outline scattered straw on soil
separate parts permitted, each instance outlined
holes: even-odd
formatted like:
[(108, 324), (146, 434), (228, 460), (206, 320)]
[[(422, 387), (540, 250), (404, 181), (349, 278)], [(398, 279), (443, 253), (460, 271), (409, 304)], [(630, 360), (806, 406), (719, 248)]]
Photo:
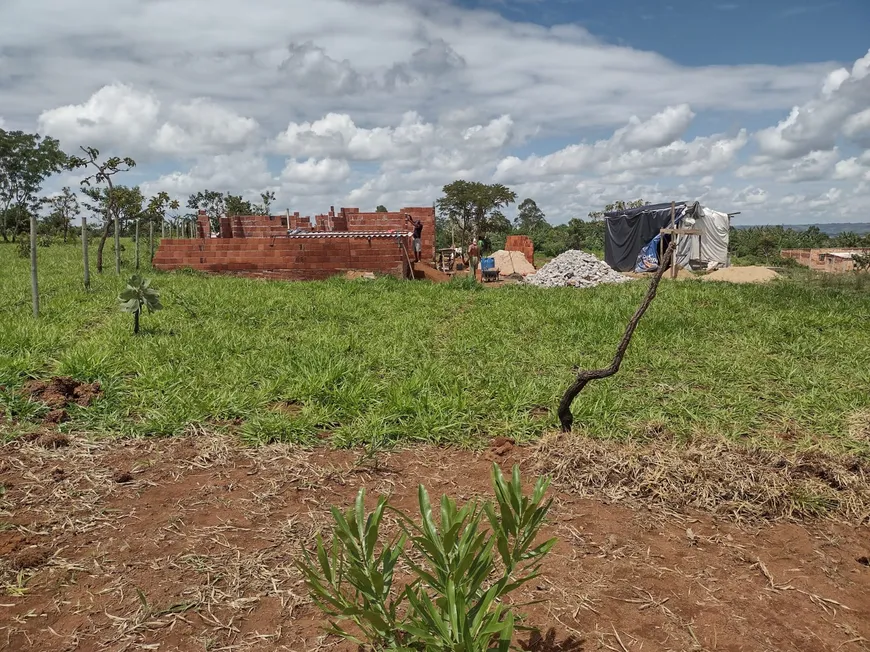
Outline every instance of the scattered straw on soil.
[(595, 440), (576, 434), (559, 434), (546, 437), (538, 446), (534, 456), (537, 472), (550, 474), (560, 485), (583, 496), (603, 495), (614, 501), (665, 507), (675, 510), (695, 509), (740, 519), (810, 519), (831, 516), (859, 525), (870, 521), (870, 464), (856, 458), (831, 456), (820, 453), (789, 454), (749, 448), (716, 440), (691, 442), (687, 444), (655, 441), (643, 444)]
[(735, 266), (716, 270), (700, 277), (705, 281), (717, 281), (733, 283), (745, 283), (752, 284), (765, 283), (777, 278), (779, 278), (779, 274), (772, 270), (761, 266)]
[(850, 437), (858, 441), (866, 441), (870, 442), (870, 410), (859, 410), (850, 415), (848, 422), (848, 429)]
[[(303, 450), (280, 444), (251, 448), (198, 426), (182, 437), (109, 441), (73, 436), (65, 448), (44, 448), (35, 441), (16, 440), (0, 447), (0, 483), (5, 487), (0, 514), (0, 649), (66, 652), (73, 650), (132, 651), (136, 650), (265, 652), (308, 650), (353, 652), (358, 648), (323, 634), (324, 620), (311, 603), (294, 563), (301, 547), (331, 528), (330, 507), (349, 509), (359, 488), (365, 486), (370, 506), (379, 494), (390, 495), (391, 504), (409, 515), (417, 512), (417, 483), (423, 483), (434, 497), (446, 492), (461, 502), (490, 496), (489, 471), (494, 459), (506, 470), (518, 462), (528, 483), (545, 453), (576, 461), (569, 440), (549, 440), (545, 449), (530, 450), (498, 437), (484, 453), (424, 447), (378, 454), (379, 464), (359, 465), (357, 451)], [(549, 491), (554, 500), (542, 537), (558, 539), (539, 576), (517, 592), (526, 624), (540, 629), (540, 634), (521, 634), (514, 643), (537, 652), (721, 650), (850, 652), (865, 649), (870, 636), (870, 607), (867, 529), (829, 520), (801, 523), (741, 523), (699, 512), (658, 509), (655, 496), (636, 500), (650, 509), (606, 503), (614, 488), (592, 490), (588, 481), (579, 484), (594, 499), (580, 498), (570, 485), (571, 475), (589, 470), (550, 462), (557, 479)], [(768, 465), (754, 472), (755, 456), (745, 458), (745, 475), (770, 473)], [(129, 470), (133, 482), (116, 483), (117, 471)], [(396, 516), (385, 517), (385, 530), (396, 532)], [(699, 491), (708, 491), (710, 485), (701, 477)]]

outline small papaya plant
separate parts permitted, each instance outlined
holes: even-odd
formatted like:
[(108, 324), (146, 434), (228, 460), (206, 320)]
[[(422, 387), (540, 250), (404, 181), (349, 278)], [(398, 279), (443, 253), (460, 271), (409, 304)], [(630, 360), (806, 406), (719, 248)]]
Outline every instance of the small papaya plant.
[[(468, 652), (507, 652), (521, 618), (502, 598), (539, 575), (542, 561), (556, 540), (536, 541), (553, 499), (543, 500), (549, 481), (540, 477), (530, 496), (523, 494), (518, 467), (514, 467), (511, 479), (505, 479), (495, 463), (491, 473), (496, 502), (470, 502), (460, 507), (448, 495), (441, 498), (437, 522), (426, 490), (422, 485), (418, 488), (419, 520), (415, 520), (389, 506), (387, 497), (380, 497), (373, 511), (367, 513), (364, 504), (365, 491), (361, 488), (353, 508), (344, 513), (332, 508), (335, 525), (331, 543), (326, 544), (318, 533), (313, 553), (303, 548), (301, 561), (297, 561), (313, 601), (329, 619), (327, 631), (369, 650), (385, 651)], [(385, 540), (380, 527), (386, 510), (397, 513), (400, 532)], [(400, 565), (411, 572), (403, 587), (397, 586), (396, 569)], [(344, 627), (347, 621), (355, 626), (349, 630)]]
[(140, 316), (143, 308), (151, 312), (162, 309), (158, 291), (150, 286), (150, 279), (144, 279), (138, 275), (133, 275), (127, 283), (127, 287), (120, 293), (121, 310), (134, 314), (134, 334), (139, 334)]

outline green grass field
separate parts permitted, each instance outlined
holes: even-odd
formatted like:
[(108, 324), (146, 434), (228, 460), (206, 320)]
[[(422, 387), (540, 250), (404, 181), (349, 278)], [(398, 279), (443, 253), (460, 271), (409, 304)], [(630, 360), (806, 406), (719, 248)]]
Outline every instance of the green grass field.
[[(92, 273), (92, 291), (82, 289), (80, 250), (74, 245), (39, 248), (42, 313), (37, 321), (31, 316), (28, 261), (17, 256), (15, 246), (0, 246), (0, 411), (0, 430), (7, 438), (36, 427), (42, 408), (20, 394), (25, 380), (62, 375), (103, 383), (104, 397), (88, 408), (72, 408), (65, 430), (128, 436), (173, 435), (195, 426), (236, 429), (245, 440), (314, 443), (328, 435), (334, 445), (417, 440), (478, 445), (489, 435), (531, 439), (556, 426), (554, 407), (572, 375), (572, 366), (606, 366), (625, 325), (647, 287), (646, 281), (586, 290), (547, 290), (516, 286), (490, 290), (461, 284), (435, 285), (391, 279), (289, 283), (146, 271), (161, 294), (165, 310), (142, 316), (143, 333), (133, 336), (131, 315), (119, 311), (117, 296), (124, 283), (113, 272), (112, 244), (108, 244), (106, 274)], [(640, 326), (619, 375), (590, 385), (574, 403), (577, 426), (593, 436), (622, 438), (666, 432), (676, 436), (721, 435), (777, 447), (786, 437), (796, 446), (868, 451), (870, 445), (853, 427), (870, 409), (870, 293), (810, 283), (805, 279), (758, 286), (666, 281)], [(283, 401), (293, 409), (275, 409)]]

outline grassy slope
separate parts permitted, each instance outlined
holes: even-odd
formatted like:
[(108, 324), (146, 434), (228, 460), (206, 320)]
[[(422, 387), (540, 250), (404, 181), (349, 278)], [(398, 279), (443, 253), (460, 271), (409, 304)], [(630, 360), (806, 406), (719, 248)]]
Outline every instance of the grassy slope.
[[(66, 428), (136, 435), (178, 433), (190, 425), (240, 419), (242, 436), (257, 441), (279, 438), (307, 443), (327, 429), (338, 445), (382, 438), (472, 443), (482, 435), (534, 436), (555, 425), (555, 417), (535, 407), (554, 407), (575, 365), (604, 366), (647, 285), (642, 282), (584, 290), (517, 287), (477, 291), (458, 286), (379, 280), (286, 283), (184, 274), (150, 273), (167, 309), (143, 316), (144, 334), (134, 338), (130, 315), (119, 312), (116, 298), (122, 283), (112, 272), (92, 276), (94, 288), (89, 294), (82, 289), (78, 248), (56, 246), (39, 250), (43, 301), (39, 322), (30, 315), (28, 261), (17, 257), (13, 246), (0, 246), (0, 380), (0, 408), (22, 423), (6, 427), (7, 434), (19, 431), (38, 407), (19, 398), (17, 388), (30, 376), (68, 375), (104, 383), (106, 397), (88, 409), (75, 409)], [(849, 418), (870, 408), (870, 294), (789, 282), (760, 287), (690, 282), (666, 282), (639, 329), (622, 370), (615, 378), (590, 385), (575, 402), (576, 421), (594, 435), (620, 437), (665, 430), (681, 435), (715, 433), (772, 443), (781, 433), (791, 433), (802, 446), (867, 447), (847, 436)], [(301, 403), (298, 415), (269, 409), (278, 400)]]

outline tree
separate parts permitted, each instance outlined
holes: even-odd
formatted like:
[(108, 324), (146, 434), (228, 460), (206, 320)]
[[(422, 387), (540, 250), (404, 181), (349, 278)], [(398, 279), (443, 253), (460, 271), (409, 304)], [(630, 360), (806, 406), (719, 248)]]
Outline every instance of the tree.
[(865, 272), (870, 270), (870, 251), (866, 250), (860, 253), (853, 253), (852, 258), (855, 266), (855, 270)]
[(387, 208), (383, 205), (378, 205), (376, 208), (376, 212), (380, 213), (384, 213), (388, 212)]
[(67, 242), (69, 228), (72, 221), (80, 212), (80, 208), (76, 194), (68, 187), (64, 187), (61, 194), (47, 199), (46, 202), (50, 207), (50, 213), (48, 218), (48, 222), (51, 228), (63, 231), (63, 243)]
[(271, 206), (275, 199), (275, 195), (274, 191), (267, 191), (262, 193), (261, 194), (261, 198), (263, 210), (262, 214), (267, 215), (271, 215)]
[(500, 183), (489, 185), (479, 182), (472, 182), (457, 180), (443, 187), (444, 196), (436, 202), (437, 210), (452, 223), (459, 232), (462, 245), (466, 245), (473, 238), (491, 231), (496, 232), (504, 225), (501, 209), (516, 201), (516, 193)]
[(518, 207), (518, 214), (514, 221), (514, 225), (517, 230), (525, 234), (530, 234), (541, 227), (547, 224), (545, 216), (543, 212), (531, 198), (527, 198), (520, 203)]
[(100, 270), (101, 252), (109, 233), (116, 226), (118, 232), (115, 239), (116, 253), (116, 263), (120, 261), (119, 237), (125, 232), (125, 227), (141, 217), (143, 213), (144, 196), (139, 188), (122, 185), (115, 185), (110, 193), (109, 187), (87, 187), (83, 188), (84, 197), (83, 202), (84, 206), (93, 213), (104, 216), (108, 214), (111, 197), (113, 219), (107, 219), (103, 227), (101, 244), (98, 248), (98, 270)]
[(115, 260), (116, 273), (120, 275), (120, 233), (119, 214), (116, 208), (115, 188), (112, 177), (119, 173), (126, 172), (136, 166), (136, 161), (129, 157), (111, 157), (100, 163), (99, 159), (100, 153), (98, 149), (91, 147), (80, 147), (86, 157), (71, 157), (70, 162), (71, 168), (92, 167), (97, 171), (81, 181), (83, 193), (92, 188), (92, 182), (99, 184), (106, 183), (106, 197), (104, 218), (105, 222), (97, 253), (97, 272), (102, 274), (103, 264), (103, 250), (114, 220)]
[(603, 211), (588, 212), (588, 217), (593, 220), (599, 220), (603, 218), (605, 213), (616, 211), (623, 211), (628, 209), (642, 207), (651, 203), (642, 199), (636, 199), (638, 200), (629, 201), (619, 200), (613, 203), (606, 205)]
[(10, 132), (0, 129), (0, 212), (3, 218), (2, 231), (4, 241), (8, 241), (7, 231), (8, 227), (7, 220), (11, 214), (17, 217), (12, 239), (14, 240), (19, 228), (18, 219), (24, 211), (28, 213), (30, 225), (30, 248), (32, 300), (34, 317), (39, 316), (39, 302), (37, 256), (37, 198), (43, 183), (48, 177), (69, 166), (69, 158), (60, 148), (57, 140), (47, 137), (42, 138), (37, 134), (28, 134), (18, 131)]
[(219, 218), (227, 214), (227, 207), (225, 198), (222, 192), (206, 190), (190, 195), (186, 204), (188, 208), (196, 210), (204, 210), (210, 219), (212, 231), (220, 231), (220, 222)]
[[(250, 201), (244, 200), (241, 195), (237, 196), (227, 193), (225, 196), (225, 214), (228, 216), (238, 216), (255, 214), (255, 210)], [(265, 206), (260, 208), (260, 214), (267, 214), (265, 211)]]
[(144, 214), (149, 226), (149, 251), (150, 259), (153, 260), (154, 253), (153, 236), (154, 228), (159, 224), (161, 228), (161, 232), (166, 219), (168, 210), (176, 211), (180, 209), (180, 203), (176, 200), (172, 200), (166, 192), (161, 191), (149, 200)]
[[(558, 407), (557, 413), (563, 432), (568, 432), (572, 430), (574, 420), (571, 411), (571, 405), (577, 396), (589, 382), (609, 377), (615, 375), (619, 370), (634, 333), (642, 317), (656, 296), (658, 286), (665, 270), (666, 265), (660, 265), (651, 281), (646, 295), (627, 325), (622, 338), (619, 343), (611, 363), (608, 367), (592, 370), (578, 370), (576, 378), (564, 393)], [(676, 245), (676, 241), (672, 239), (661, 259), (668, 261)]]
[(159, 292), (150, 286), (150, 280), (135, 275), (127, 282), (127, 286), (118, 298), (121, 303), (121, 309), (126, 312), (132, 313), (134, 317), (134, 334), (139, 334), (139, 322), (141, 311), (144, 308), (151, 312), (162, 309), (162, 305), (159, 298)]
[(70, 158), (60, 149), (58, 141), (52, 138), (16, 131), (6, 131), (0, 128), (0, 231), (4, 241), (15, 240), (16, 235), (23, 230), (23, 225), (20, 221), (26, 214), (34, 220), (38, 205), (37, 197), (45, 180), (52, 175), (68, 167)]

